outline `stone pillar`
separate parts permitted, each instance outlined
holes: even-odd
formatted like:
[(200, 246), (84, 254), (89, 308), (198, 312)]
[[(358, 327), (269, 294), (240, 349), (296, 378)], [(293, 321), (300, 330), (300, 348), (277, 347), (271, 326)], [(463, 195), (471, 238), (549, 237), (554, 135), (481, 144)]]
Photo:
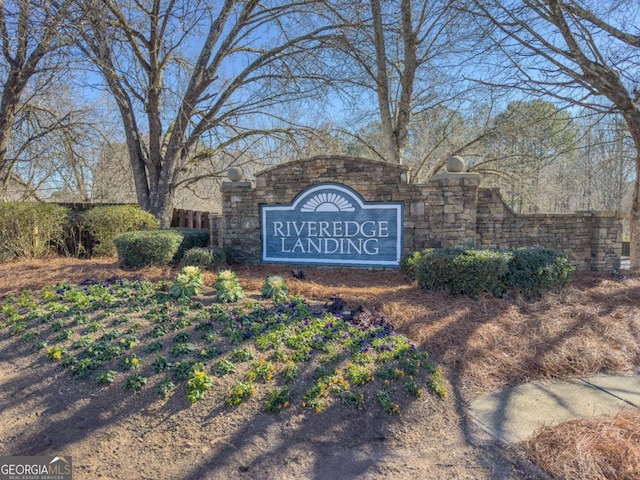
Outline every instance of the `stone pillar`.
[(624, 212), (591, 212), (592, 216), (591, 268), (594, 271), (606, 271), (620, 267), (620, 260), (622, 253), (622, 242), (623, 228), (622, 223), (626, 215)]
[(259, 208), (255, 196), (255, 190), (251, 182), (234, 181), (236, 182), (223, 182), (221, 187), (222, 197), (222, 218), (218, 229), (224, 230), (219, 234), (222, 239), (222, 247), (232, 249), (239, 262), (246, 264), (257, 264), (260, 260), (260, 229)]
[(438, 233), (442, 240), (442, 247), (449, 248), (474, 248), (476, 244), (477, 202), (477, 191), (481, 178), (479, 174), (467, 173), (446, 173), (433, 176), (429, 183), (435, 187), (441, 192), (442, 204), (442, 218)]

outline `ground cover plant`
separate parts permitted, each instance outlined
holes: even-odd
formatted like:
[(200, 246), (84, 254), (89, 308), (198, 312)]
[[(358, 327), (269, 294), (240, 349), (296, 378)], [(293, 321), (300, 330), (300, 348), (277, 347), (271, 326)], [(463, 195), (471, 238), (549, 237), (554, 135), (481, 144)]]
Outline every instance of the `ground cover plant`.
[[(212, 286), (219, 277), (215, 272), (204, 271), (203, 293), (186, 301), (169, 294), (179, 269), (153, 267), (138, 271), (122, 270), (114, 260), (51, 259), (46, 262), (26, 261), (0, 265), (0, 302), (14, 296), (3, 312), (15, 321), (0, 330), (0, 454), (41, 454), (44, 448), (74, 455), (80, 465), (77, 478), (126, 477), (131, 469), (148, 478), (336, 478), (337, 471), (347, 478), (499, 478), (530, 479), (567, 478), (553, 456), (584, 458), (582, 448), (593, 444), (588, 461), (578, 462), (574, 478), (598, 478), (597, 469), (604, 464), (621, 473), (633, 467), (633, 449), (623, 456), (616, 453), (633, 445), (634, 436), (623, 433), (640, 431), (638, 416), (575, 422), (568, 428), (554, 427), (544, 432), (558, 432), (552, 441), (536, 438), (516, 448), (469, 440), (465, 432), (473, 431), (463, 407), (482, 394), (537, 379), (574, 378), (600, 372), (633, 374), (640, 367), (640, 276), (628, 271), (621, 275), (579, 273), (568, 288), (532, 300), (509, 290), (503, 298), (455, 296), (421, 289), (399, 272), (350, 270), (336, 275), (333, 270), (305, 268), (304, 279), (296, 279), (286, 267), (233, 268), (246, 298), (218, 306)], [(429, 388), (426, 375), (410, 383), (406, 376), (422, 358), (373, 367), (359, 351), (335, 365), (319, 361), (331, 359), (331, 352), (314, 352), (309, 360), (289, 358), (291, 347), (258, 350), (255, 337), (244, 339), (246, 321), (234, 324), (210, 318), (215, 330), (197, 329), (202, 319), (195, 318), (222, 306), (231, 318), (244, 318), (258, 302), (268, 309), (276, 307), (260, 292), (266, 278), (276, 275), (285, 279), (292, 299), (300, 296), (311, 310), (324, 310), (329, 298), (338, 294), (343, 303), (334, 310), (356, 327), (374, 323), (370, 318), (387, 319), (389, 328), (429, 355), (427, 361), (439, 366), (449, 394), (444, 400)], [(157, 296), (169, 299), (167, 304), (146, 306), (134, 302), (127, 309), (109, 308), (70, 315), (64, 302), (92, 305), (83, 289), (68, 288), (62, 301), (55, 290), (42, 288), (65, 280), (76, 286), (88, 278), (110, 283), (116, 280), (163, 286), (154, 291), (132, 291), (115, 301)], [(121, 352), (122, 364), (114, 357), (93, 368), (93, 357), (62, 367), (91, 345), (107, 357)], [(200, 370), (213, 380), (210, 389), (196, 379), (188, 391), (188, 383)], [(48, 348), (63, 346), (60, 359), (49, 359)], [(623, 426), (620, 435), (608, 435), (610, 421)], [(578, 446), (575, 454), (555, 449), (559, 445)], [(325, 400), (321, 413), (315, 412), (315, 402)], [(189, 309), (191, 303), (201, 302), (203, 309)], [(187, 392), (202, 396), (192, 403)], [(538, 471), (528, 458), (549, 472)], [(401, 415), (393, 414), (396, 403)]]
[[(343, 402), (360, 410), (377, 405), (389, 414), (398, 414), (404, 396), (420, 397), (427, 390), (444, 398), (448, 393), (437, 367), (427, 359), (427, 354), (388, 326), (360, 326), (322, 308), (312, 308), (301, 296), (286, 302), (286, 296), (278, 296), (275, 304), (253, 301), (234, 305), (239, 298), (224, 297), (224, 304), (205, 298), (193, 298), (202, 289), (202, 275), (198, 267), (190, 266), (182, 269), (172, 281), (155, 282), (111, 278), (101, 282), (89, 280), (78, 286), (64, 282), (35, 291), (26, 290), (0, 301), (0, 325), (20, 337), (28, 349), (67, 370), (71, 377), (115, 388), (120, 382), (125, 390), (136, 393), (146, 388), (153, 389), (166, 400), (183, 385), (190, 403), (200, 401), (210, 388), (227, 388), (226, 405), (236, 406), (251, 399), (258, 389), (269, 393), (264, 409), (270, 413), (285, 408), (310, 408), (320, 413), (333, 402)], [(218, 384), (213, 379), (228, 376), (234, 385)], [(221, 273), (222, 282), (235, 278), (231, 271)], [(299, 374), (292, 375), (293, 365)], [(285, 281), (279, 278), (279, 288)]]

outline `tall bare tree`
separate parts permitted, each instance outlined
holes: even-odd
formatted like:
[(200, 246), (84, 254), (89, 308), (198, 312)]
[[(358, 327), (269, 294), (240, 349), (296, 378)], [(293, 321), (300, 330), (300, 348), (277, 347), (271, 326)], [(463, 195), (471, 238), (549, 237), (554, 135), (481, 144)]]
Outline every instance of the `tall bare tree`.
[[(401, 164), (409, 142), (411, 122), (414, 115), (431, 108), (437, 108), (454, 96), (449, 89), (462, 85), (451, 83), (449, 75), (459, 66), (461, 52), (467, 45), (464, 40), (466, 30), (460, 24), (461, 18), (457, 11), (450, 8), (450, 0), (360, 0), (345, 2), (336, 1), (334, 5), (346, 25), (335, 44), (336, 49), (343, 55), (345, 71), (343, 83), (351, 87), (355, 98), (361, 103), (375, 102), (377, 108), (375, 113), (380, 123), (382, 151), (373, 150), (385, 161)], [(364, 116), (371, 114), (365, 111)]]
[(169, 227), (176, 189), (188, 180), (181, 176), (191, 162), (205, 160), (204, 151), (214, 155), (227, 150), (242, 150), (246, 144), (268, 135), (286, 135), (290, 126), (276, 114), (274, 106), (313, 94), (317, 77), (310, 69), (311, 58), (321, 50), (323, 38), (331, 27), (320, 19), (318, 0), (285, 1), (229, 0), (218, 2), (191, 0), (153, 0), (144, 3), (114, 0), (89, 0), (83, 2), (88, 19), (83, 32), (84, 49), (98, 67), (117, 104), (123, 124), (140, 206), (157, 216), (164, 227)]
[[(636, 150), (635, 165), (636, 169), (634, 193), (631, 208), (631, 264), (640, 267), (640, 88), (639, 84), (640, 24), (640, 4), (634, 0), (618, 0), (611, 2), (598, 2), (594, 0), (521, 0), (510, 2), (494, 0), (472, 0), (468, 11), (487, 21), (488, 29), (504, 61), (493, 71), (506, 68), (517, 77), (511, 85), (538, 94), (552, 95), (559, 99), (605, 112), (617, 112), (625, 121)], [(504, 79), (498, 79), (498, 83), (505, 85)]]
[[(65, 56), (65, 49), (70, 43), (69, 36), (65, 35), (65, 27), (70, 17), (72, 0), (0, 0), (0, 83), (2, 87), (2, 95), (0, 101), (0, 200), (6, 197), (10, 180), (15, 179), (22, 181), (12, 172), (20, 154), (10, 151), (10, 141), (16, 122), (22, 111), (30, 105), (29, 97), (38, 95), (52, 83), (61, 70), (68, 66), (68, 60)], [(40, 138), (50, 132), (65, 127), (65, 118), (57, 118), (35, 134), (35, 138)]]

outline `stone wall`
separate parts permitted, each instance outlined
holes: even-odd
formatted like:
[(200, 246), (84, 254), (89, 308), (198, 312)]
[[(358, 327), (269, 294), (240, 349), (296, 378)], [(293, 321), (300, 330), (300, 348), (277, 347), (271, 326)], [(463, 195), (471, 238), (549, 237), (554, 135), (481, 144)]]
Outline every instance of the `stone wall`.
[(516, 215), (505, 203), (496, 189), (479, 189), (480, 175), (470, 173), (447, 173), (435, 176), (426, 184), (408, 183), (409, 172), (406, 167), (353, 157), (316, 157), (309, 160), (286, 163), (258, 173), (255, 182), (224, 182), (222, 186), (223, 204), (221, 221), (219, 225), (219, 246), (235, 249), (240, 261), (250, 264), (259, 263), (261, 250), (260, 229), (260, 204), (290, 204), (300, 192), (312, 185), (325, 182), (339, 183), (355, 189), (367, 202), (404, 201), (404, 253), (428, 247), (485, 248), (511, 248), (521, 246), (544, 246), (564, 250), (578, 268), (606, 269), (616, 264), (621, 254), (621, 214), (592, 212), (567, 215)]
[(581, 212), (570, 214), (543, 214), (521, 215), (515, 214), (506, 204), (497, 189), (485, 189), (479, 188), (477, 194), (477, 244), (479, 248), (498, 248), (502, 249), (531, 246), (538, 246), (562, 250), (579, 269), (605, 270), (617, 266), (622, 252), (622, 221), (625, 215), (619, 212)]

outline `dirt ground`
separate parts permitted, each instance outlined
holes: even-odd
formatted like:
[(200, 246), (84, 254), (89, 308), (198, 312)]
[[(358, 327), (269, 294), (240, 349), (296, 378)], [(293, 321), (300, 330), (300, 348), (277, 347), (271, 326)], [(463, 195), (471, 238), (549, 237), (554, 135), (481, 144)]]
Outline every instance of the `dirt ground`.
[[(257, 293), (267, 275), (279, 274), (287, 278), (291, 290), (311, 300), (326, 302), (331, 295), (340, 295), (350, 306), (363, 305), (388, 315), (396, 328), (424, 347), (442, 368), (451, 394), (445, 400), (429, 393), (402, 406), (402, 416), (377, 415), (336, 404), (320, 414), (289, 408), (275, 415), (262, 412), (258, 401), (231, 408), (223, 406), (222, 389), (212, 389), (205, 398), (192, 406), (183, 395), (175, 395), (165, 402), (150, 390), (136, 395), (71, 379), (67, 372), (35, 355), (5, 329), (0, 330), (0, 455), (72, 455), (75, 479), (370, 479), (542, 479), (549, 478), (524, 458), (521, 446), (500, 446), (477, 429), (466, 416), (466, 405), (483, 393), (536, 378), (580, 375), (584, 370), (625, 372), (640, 364), (640, 333), (630, 314), (640, 303), (640, 279), (613, 279), (589, 274), (579, 278), (572, 290), (535, 303), (515, 298), (453, 298), (443, 294), (422, 292), (398, 272), (353, 270), (306, 269), (307, 280), (294, 280), (286, 267), (235, 268), (244, 290)], [(172, 277), (173, 272), (156, 268), (133, 272), (120, 269), (115, 260), (53, 259), (49, 261), (24, 261), (0, 265), (0, 297), (27, 288), (35, 288), (65, 280), (76, 284), (88, 278), (143, 277), (153, 280)], [(582, 348), (587, 330), (602, 339), (601, 320), (618, 326), (607, 326), (607, 334), (624, 354), (608, 355), (593, 354), (587, 359), (578, 359), (573, 348)], [(569, 319), (563, 326), (551, 326), (548, 315)], [(521, 348), (521, 342), (533, 343), (537, 356)], [(206, 274), (210, 289), (216, 274)], [(565, 332), (560, 342), (558, 328)], [(522, 334), (536, 330), (536, 336)], [(619, 328), (614, 338), (611, 328)], [(516, 356), (509, 349), (521, 350)]]

